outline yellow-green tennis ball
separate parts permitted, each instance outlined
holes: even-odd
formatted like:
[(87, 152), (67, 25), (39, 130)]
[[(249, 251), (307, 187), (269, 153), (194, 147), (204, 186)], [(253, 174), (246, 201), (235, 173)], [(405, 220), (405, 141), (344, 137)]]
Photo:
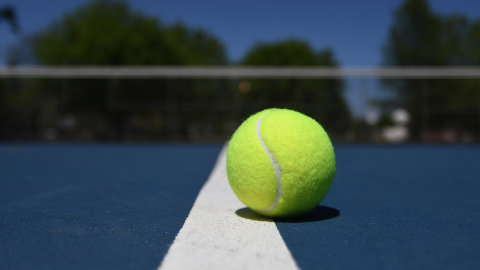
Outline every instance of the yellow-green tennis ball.
[(312, 210), (326, 197), (335, 175), (335, 156), (332, 144), (326, 132), (314, 119), (295, 111), (284, 109), (267, 109), (252, 115), (237, 129), (229, 143), (227, 151), (227, 173), (229, 182), (234, 192), (240, 201), (257, 213), (271, 217), (286, 217), (300, 215)]

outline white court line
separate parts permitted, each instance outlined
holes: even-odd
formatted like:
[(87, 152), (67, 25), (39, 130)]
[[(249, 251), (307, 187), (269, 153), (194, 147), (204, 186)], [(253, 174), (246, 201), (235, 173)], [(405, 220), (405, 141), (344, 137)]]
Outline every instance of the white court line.
[(165, 270), (206, 269), (210, 270), (221, 269), (273, 269), (277, 270), (284, 269), (299, 269), (272, 219), (255, 215), (245, 209), (240, 211), (258, 219), (256, 220), (238, 216), (235, 212), (246, 207), (236, 198), (229, 186), (226, 171), (226, 145), (220, 153), (212, 173), (200, 192), (185, 223), (170, 248), (162, 263), (158, 269)]

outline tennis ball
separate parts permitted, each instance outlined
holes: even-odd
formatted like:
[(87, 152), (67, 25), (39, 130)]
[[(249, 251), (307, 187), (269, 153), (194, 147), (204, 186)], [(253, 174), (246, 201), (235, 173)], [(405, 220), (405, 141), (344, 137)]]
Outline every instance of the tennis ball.
[(314, 209), (327, 195), (335, 174), (335, 156), (332, 144), (326, 132), (314, 119), (295, 111), (284, 109), (267, 109), (253, 115), (243, 122), (233, 135), (229, 143), (227, 151), (227, 176), (232, 189), (241, 202), (259, 214), (271, 217), (287, 217), (301, 215)]

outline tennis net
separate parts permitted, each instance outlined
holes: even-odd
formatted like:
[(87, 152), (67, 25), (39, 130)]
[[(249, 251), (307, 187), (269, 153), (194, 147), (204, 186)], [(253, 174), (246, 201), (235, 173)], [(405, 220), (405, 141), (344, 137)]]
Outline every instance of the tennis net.
[(36, 67), (8, 67), (0, 69), (0, 139), (5, 141), (20, 140), (101, 141), (181, 141), (226, 141), (245, 118), (257, 111), (270, 107), (287, 108), (305, 113), (322, 124), (334, 141), (358, 143), (405, 143), (409, 142), (442, 143), (480, 143), (480, 68), (472, 67), (438, 68), (324, 68), (296, 67), (292, 68), (260, 67)]

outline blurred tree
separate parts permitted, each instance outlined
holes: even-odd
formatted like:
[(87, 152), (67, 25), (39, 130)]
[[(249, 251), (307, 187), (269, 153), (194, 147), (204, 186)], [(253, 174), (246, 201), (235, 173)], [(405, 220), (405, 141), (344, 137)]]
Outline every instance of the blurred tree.
[(4, 21), (9, 24), (10, 24), (11, 30), (15, 33), (17, 33), (20, 29), (17, 19), (16, 13), (13, 7), (9, 6), (1, 8), (0, 9), (0, 22)]
[[(476, 65), (480, 64), (480, 25), (478, 20), (473, 22), (463, 15), (454, 15), (444, 16), (434, 13), (426, 0), (405, 0), (394, 13), (393, 23), (390, 27), (383, 53), (384, 65), (391, 66), (421, 66)], [(422, 130), (449, 128), (455, 128), (461, 130), (470, 130), (478, 129), (478, 120), (474, 113), (478, 111), (480, 98), (478, 81), (465, 79), (461, 80), (420, 80), (416, 79), (402, 80), (394, 80), (388, 79), (383, 81), (386, 86), (396, 94), (396, 105), (405, 107), (411, 111), (413, 117), (411, 126), (414, 139), (419, 139)]]
[[(9, 108), (10, 110), (10, 101), (9, 96), (7, 92), (7, 84), (6, 80), (1, 79), (0, 82), (0, 128), (0, 138), (5, 137), (7, 132), (6, 130), (10, 123)], [(17, 19), (16, 13), (13, 7), (8, 6), (0, 8), (0, 23), (5, 22), (10, 25), (12, 32), (18, 33), (20, 29)]]
[(191, 29), (184, 25), (165, 26), (155, 18), (148, 17), (139, 12), (133, 11), (125, 2), (101, 0), (89, 3), (66, 15), (60, 20), (52, 24), (49, 28), (38, 35), (34, 50), (39, 62), (52, 65), (160, 65), (192, 65), (225, 64), (227, 60), (223, 46), (217, 39), (202, 29)]
[[(271, 79), (269, 80), (250, 80), (251, 89), (242, 95), (243, 102), (253, 105), (249, 108), (252, 112), (266, 107), (278, 107), (294, 109), (306, 113), (318, 121), (334, 136), (343, 136), (350, 123), (350, 113), (343, 96), (343, 81), (338, 79), (312, 79), (308, 80), (290, 79)], [(334, 67), (338, 65), (332, 51), (328, 49), (316, 52), (306, 42), (293, 39), (274, 43), (258, 44), (249, 50), (240, 65), (251, 66), (326, 66)]]
[[(222, 65), (228, 62), (223, 44), (216, 37), (201, 29), (193, 29), (181, 24), (171, 26), (162, 24), (157, 19), (132, 10), (128, 4), (122, 1), (97, 0), (89, 3), (74, 10), (53, 23), (46, 29), (25, 40), (23, 44), (12, 50), (10, 62), (14, 64), (30, 59), (41, 65), (108, 65), (133, 65), (137, 66), (154, 65)], [(90, 115), (90, 126), (97, 126), (97, 138), (122, 139), (126, 124), (131, 111), (145, 110), (149, 104), (152, 111), (165, 110), (168, 106), (167, 98), (183, 98), (173, 93), (175, 89), (181, 87), (166, 80), (105, 80), (99, 79), (83, 80), (48, 80), (37, 86), (42, 88), (42, 95), (48, 93), (58, 109), (58, 114), (66, 114), (70, 113)], [(195, 87), (186, 98), (194, 99), (214, 91), (211, 81)], [(116, 131), (111, 133), (112, 125)], [(32, 56), (27, 58), (29, 50)], [(97, 116), (92, 119), (92, 114)]]
[(224, 46), (219, 40), (207, 32), (201, 29), (192, 29), (182, 23), (178, 23), (174, 25), (166, 28), (166, 32), (171, 39), (174, 45), (176, 50), (180, 56), (182, 66), (183, 65), (226, 65), (228, 62)]
[(390, 27), (384, 52), (384, 63), (388, 65), (405, 66), (446, 65), (446, 60), (439, 46), (441, 39), (441, 21), (439, 17), (431, 11), (428, 2), (424, 0), (405, 0), (399, 8), (394, 13), (394, 19), (393, 23)]

